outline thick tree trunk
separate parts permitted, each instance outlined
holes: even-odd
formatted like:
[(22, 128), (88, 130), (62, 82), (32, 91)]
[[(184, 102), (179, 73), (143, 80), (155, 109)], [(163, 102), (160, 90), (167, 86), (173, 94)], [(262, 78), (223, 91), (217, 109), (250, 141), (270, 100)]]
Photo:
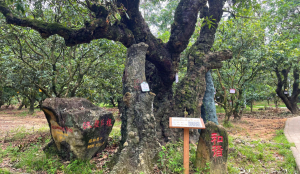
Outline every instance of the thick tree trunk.
[[(289, 96), (284, 95), (283, 91), (282, 91), (280, 86), (281, 86), (280, 84), (278, 88), (277, 86), (276, 92), (286, 106), (291, 112), (293, 114), (297, 114), (299, 113), (299, 109), (297, 105), (297, 99), (298, 95), (293, 95), (289, 97)], [(278, 106), (277, 103), (276, 105)]]
[(242, 101), (243, 97), (242, 98), (243, 94), (243, 92), (244, 91), (240, 90), (238, 92), (238, 98), (235, 102), (233, 106), (234, 107), (233, 112), (234, 120), (241, 120), (243, 114), (243, 110), (241, 108), (243, 104), (244, 103), (239, 102)]
[(153, 165), (156, 161), (156, 159), (160, 146), (156, 134), (156, 127), (153, 111), (153, 102), (155, 94), (151, 92), (141, 92), (141, 83), (146, 82), (145, 71), (145, 61), (148, 44), (140, 43), (131, 46), (128, 50), (125, 69), (125, 73), (123, 79), (123, 98), (124, 106), (122, 116), (122, 124), (121, 131), (122, 137), (119, 154), (114, 159), (118, 163), (113, 167), (112, 174), (128, 174), (126, 173), (138, 174), (143, 173), (148, 174), (153, 173)]
[(288, 87), (287, 80), (288, 82), (288, 76), (290, 72), (291, 68), (284, 69), (280, 71), (279, 70), (278, 68), (275, 68), (275, 70), (278, 82), (277, 83), (277, 87), (276, 92), (279, 97), (283, 101), (286, 106), (291, 112), (293, 114), (297, 114), (299, 113), (299, 109), (297, 105), (298, 95), (300, 94), (299, 83), (300, 78), (299, 74), (299, 70), (295, 68), (293, 71), (293, 76), (294, 80), (293, 87), (292, 95), (290, 96), (284, 94), (284, 89), (287, 89)]
[[(284, 95), (282, 91), (279, 91), (280, 95), (277, 93), (278, 95), (282, 100), (286, 106), (291, 112), (293, 114), (298, 114), (299, 112), (299, 107), (297, 105), (297, 98), (292, 97), (288, 97)], [(277, 106), (278, 108), (278, 105)]]
[(299, 109), (297, 105), (297, 101), (296, 102), (295, 100), (290, 102), (291, 104), (291, 110), (290, 111), (294, 114), (299, 114)]

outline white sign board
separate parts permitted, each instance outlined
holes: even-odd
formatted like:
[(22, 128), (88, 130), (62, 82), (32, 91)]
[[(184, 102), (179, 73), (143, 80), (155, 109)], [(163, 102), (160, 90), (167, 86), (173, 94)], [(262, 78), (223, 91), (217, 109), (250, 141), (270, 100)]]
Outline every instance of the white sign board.
[(230, 89), (230, 93), (235, 93), (235, 89)]
[(169, 122), (169, 127), (172, 128), (183, 128), (200, 129), (204, 129), (205, 127), (205, 126), (203, 122), (202, 118), (194, 118), (178, 117), (170, 117)]
[(176, 83), (178, 83), (179, 82), (178, 73), (176, 73), (175, 78)]
[(142, 82), (141, 84), (141, 88), (143, 92), (146, 92), (150, 91), (149, 86), (147, 82)]

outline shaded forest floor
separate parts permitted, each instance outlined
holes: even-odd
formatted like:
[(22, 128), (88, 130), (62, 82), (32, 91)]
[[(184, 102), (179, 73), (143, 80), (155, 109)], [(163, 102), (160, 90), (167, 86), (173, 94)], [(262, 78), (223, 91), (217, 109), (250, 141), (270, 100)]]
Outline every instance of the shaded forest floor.
[[(63, 161), (55, 156), (50, 156), (43, 153), (42, 147), (50, 141), (49, 127), (43, 112), (37, 110), (33, 116), (27, 115), (27, 110), (6, 110), (2, 109), (0, 112), (0, 173), (20, 173), (24, 172), (31, 173), (108, 173), (109, 171), (105, 164), (115, 152), (119, 142), (121, 122), (117, 121), (114, 126), (109, 139), (108, 147), (101, 153), (88, 162), (74, 161)], [(229, 134), (229, 150), (228, 173), (296, 173), (293, 157), (289, 149), (291, 145), (286, 140), (283, 134), (284, 125), (287, 118), (296, 116), (291, 114), (285, 109), (280, 110), (258, 111), (251, 113), (245, 113), (240, 121), (232, 121), (226, 128)], [(177, 149), (173, 152), (171, 148), (167, 153), (165, 157), (171, 156), (170, 160), (165, 162), (163, 166), (158, 163), (153, 173), (179, 173), (183, 170), (182, 165), (181, 143), (173, 146)], [(203, 168), (199, 170), (192, 167), (190, 173), (205, 173)], [(219, 123), (223, 124), (224, 114), (219, 115)], [(118, 110), (113, 108), (108, 108), (115, 113), (114, 114), (117, 118)], [(191, 152), (195, 151), (195, 146), (191, 145)], [(194, 156), (191, 156), (191, 167), (193, 160)], [(175, 167), (171, 165), (175, 162)]]

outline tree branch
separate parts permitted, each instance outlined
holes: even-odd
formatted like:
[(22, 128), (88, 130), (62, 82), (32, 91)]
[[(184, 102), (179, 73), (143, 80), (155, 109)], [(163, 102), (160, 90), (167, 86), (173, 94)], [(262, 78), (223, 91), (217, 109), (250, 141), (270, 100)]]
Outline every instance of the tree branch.
[[(129, 47), (134, 42), (134, 38), (131, 31), (122, 23), (118, 22), (111, 26), (110, 24), (106, 22), (106, 17), (98, 18), (85, 25), (87, 26), (80, 29), (74, 29), (66, 27), (58, 23), (50, 23), (33, 19), (25, 18), (21, 18), (13, 14), (3, 0), (0, 0), (0, 11), (5, 17), (7, 23), (24, 27), (29, 27), (39, 32), (42, 38), (47, 38), (53, 35), (57, 34), (62, 37), (63, 37), (67, 46), (70, 46), (83, 43), (88, 43), (92, 40), (96, 39), (105, 38), (112, 40), (121, 42), (124, 46)], [(104, 8), (100, 8), (103, 10)]]
[(204, 66), (205, 66), (210, 69), (217, 69), (222, 67), (222, 62), (223, 60), (227, 60), (232, 58), (232, 52), (229, 50), (224, 50), (222, 51), (221, 51), (213, 53), (209, 53), (205, 55), (204, 62)]
[(184, 50), (185, 50), (189, 42), (190, 37), (191, 37), (194, 32), (199, 10), (206, 5), (207, 1), (208, 0), (181, 0), (178, 5), (176, 9), (175, 14), (174, 21), (171, 27), (171, 35), (169, 40), (167, 44), (167, 48), (168, 48), (170, 52), (176, 53), (180, 53)]

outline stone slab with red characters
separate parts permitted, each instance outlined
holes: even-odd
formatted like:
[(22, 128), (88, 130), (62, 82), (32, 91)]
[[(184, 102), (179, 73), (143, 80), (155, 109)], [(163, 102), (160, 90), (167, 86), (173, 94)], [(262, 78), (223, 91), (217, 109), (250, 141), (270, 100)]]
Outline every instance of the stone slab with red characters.
[(45, 115), (50, 127), (50, 131), (53, 143), (57, 149), (60, 156), (66, 159), (76, 158), (81, 159), (89, 159), (97, 153), (102, 151), (105, 147), (107, 143), (108, 137), (111, 131), (115, 121), (112, 113), (102, 108), (96, 106), (86, 99), (82, 98), (49, 98), (44, 101), (42, 105), (42, 109)]
[(214, 123), (210, 121), (208, 121), (205, 125), (206, 129), (202, 130), (201, 131), (198, 144), (196, 158), (196, 167), (199, 168), (203, 168), (207, 167), (206, 164), (209, 163), (209, 168), (207, 172), (211, 174), (225, 174), (227, 173), (227, 169), (228, 147), (228, 135), (226, 130), (221, 126)]

